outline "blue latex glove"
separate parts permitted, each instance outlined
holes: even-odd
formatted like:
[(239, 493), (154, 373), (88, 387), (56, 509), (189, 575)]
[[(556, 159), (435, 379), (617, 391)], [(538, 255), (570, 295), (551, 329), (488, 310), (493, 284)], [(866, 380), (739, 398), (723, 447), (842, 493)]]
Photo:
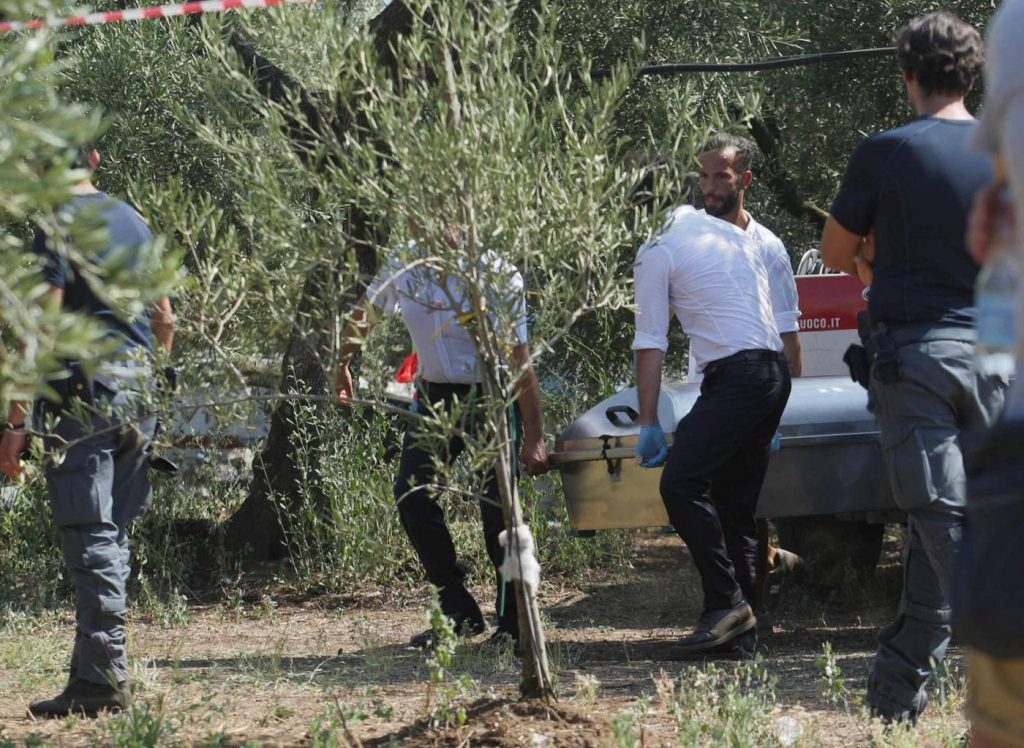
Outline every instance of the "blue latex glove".
[(777, 431), (773, 437), (771, 444), (770, 451), (773, 453), (780, 451), (781, 447), (781, 433)]
[(652, 424), (650, 425), (642, 425), (635, 453), (640, 460), (641, 467), (650, 468), (660, 466), (666, 461), (669, 451), (669, 446), (660, 425)]

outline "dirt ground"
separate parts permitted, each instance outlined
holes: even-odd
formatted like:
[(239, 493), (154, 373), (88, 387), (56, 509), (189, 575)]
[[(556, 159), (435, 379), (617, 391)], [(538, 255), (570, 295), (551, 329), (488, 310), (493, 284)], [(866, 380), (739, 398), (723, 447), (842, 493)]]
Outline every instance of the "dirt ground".
[[(544, 586), (541, 598), (560, 699), (553, 706), (517, 702), (518, 667), (508, 651), (481, 643), (485, 636), (459, 647), (452, 672), (469, 675), (462, 698), (467, 714), (466, 724), (445, 730), (428, 730), (429, 671), (424, 654), (404, 647), (405, 640), (426, 625), (426, 589), (409, 595), (385, 591), (358, 599), (327, 599), (275, 604), (269, 596), (252, 603), (238, 600), (180, 611), (181, 622), (165, 628), (149, 617), (132, 619), (130, 635), (137, 706), (127, 716), (35, 722), (24, 711), (28, 700), (51, 695), (62, 688), (71, 615), (48, 621), (23, 621), (0, 631), (0, 740), (61, 745), (197, 743), (212, 745), (506, 745), (530, 746), (679, 745), (678, 716), (670, 707), (670, 680), (696, 678), (704, 665), (680, 658), (673, 644), (699, 614), (699, 581), (676, 537), (652, 534), (639, 540), (633, 570), (613, 576), (595, 572), (583, 587)], [(887, 738), (858, 711), (878, 626), (892, 617), (899, 580), (897, 563), (881, 569), (867, 591), (841, 591), (826, 603), (793, 589), (776, 612), (774, 633), (762, 640), (765, 667), (776, 680), (775, 705), (769, 719), (790, 731), (790, 745), (848, 746), (886, 744)], [(930, 709), (919, 728), (898, 745), (953, 745), (964, 730), (955, 675), (953, 697)], [(824, 644), (830, 642), (842, 673), (832, 680), (837, 698), (831, 704), (824, 694), (829, 682), (819, 659)], [(629, 714), (637, 715), (633, 734), (614, 727)], [(953, 646), (950, 659), (956, 666), (961, 653)]]

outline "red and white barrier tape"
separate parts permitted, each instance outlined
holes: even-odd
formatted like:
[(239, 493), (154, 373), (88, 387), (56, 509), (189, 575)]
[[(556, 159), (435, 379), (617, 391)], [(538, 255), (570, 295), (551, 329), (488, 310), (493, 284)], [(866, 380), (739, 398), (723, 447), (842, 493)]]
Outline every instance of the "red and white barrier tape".
[(71, 26), (79, 26), (138, 21), (147, 19), (221, 12), (242, 8), (256, 8), (287, 4), (312, 2), (312, 0), (201, 0), (201, 1), (136, 8), (114, 11), (93, 13), (50, 20), (35, 19), (37, 20), (4, 22), (0, 23), (0, 33)]

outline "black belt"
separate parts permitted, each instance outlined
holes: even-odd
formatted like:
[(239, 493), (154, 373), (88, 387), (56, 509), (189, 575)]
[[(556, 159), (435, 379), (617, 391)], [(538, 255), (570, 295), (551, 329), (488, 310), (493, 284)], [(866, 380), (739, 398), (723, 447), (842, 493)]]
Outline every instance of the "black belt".
[(420, 379), (416, 382), (416, 387), (420, 392), (422, 398), (429, 402), (448, 400), (454, 397), (463, 399), (475, 392), (474, 396), (481, 396), (482, 387), (480, 383), (471, 384), (466, 383), (433, 382)]
[(772, 361), (785, 362), (785, 357), (782, 352), (765, 350), (743, 350), (726, 357), (711, 362), (704, 367), (703, 374), (706, 376), (712, 374), (718, 369), (732, 364), (746, 362), (757, 362)]
[(452, 391), (456, 392), (463, 391), (468, 391), (475, 387), (479, 388), (482, 384), (478, 383), (462, 383), (436, 382), (420, 379), (417, 383), (419, 387), (425, 391), (435, 390), (439, 392), (444, 391)]

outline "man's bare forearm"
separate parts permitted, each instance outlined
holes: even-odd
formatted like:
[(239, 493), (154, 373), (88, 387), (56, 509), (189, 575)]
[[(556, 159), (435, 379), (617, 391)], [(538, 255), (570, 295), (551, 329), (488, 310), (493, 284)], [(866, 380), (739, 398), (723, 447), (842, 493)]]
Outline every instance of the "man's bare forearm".
[(346, 323), (343, 333), (343, 340), (340, 352), (340, 361), (343, 366), (347, 366), (351, 359), (363, 346), (374, 326), (370, 316), (367, 312), (365, 299), (352, 309), (351, 315)]
[(637, 383), (639, 407), (639, 423), (643, 425), (658, 424), (658, 404), (660, 393), (663, 361), (664, 355), (660, 349), (643, 349), (636, 352)]
[(515, 386), (515, 391), (523, 424), (524, 438), (529, 444), (543, 441), (544, 437), (543, 415), (542, 402), (539, 385), (534, 368), (529, 361), (529, 350), (524, 343), (514, 349), (512, 357), (513, 366), (521, 372)]
[(29, 408), (27, 402), (15, 400), (10, 403), (7, 420), (7, 423), (15, 427), (21, 426), (25, 424), (28, 418)]
[(523, 421), (524, 435), (525, 440), (532, 443), (544, 440), (544, 434), (542, 406), (538, 382), (532, 364), (520, 378), (517, 389), (520, 412)]
[(833, 217), (829, 216), (825, 225), (822, 236), (820, 250), (822, 261), (825, 266), (851, 275), (856, 275), (857, 271), (855, 259), (861, 248), (864, 238), (853, 233), (846, 229)]
[(150, 315), (150, 325), (153, 335), (157, 341), (168, 353), (172, 351), (175, 328), (175, 319), (169, 298), (165, 296), (155, 305)]

